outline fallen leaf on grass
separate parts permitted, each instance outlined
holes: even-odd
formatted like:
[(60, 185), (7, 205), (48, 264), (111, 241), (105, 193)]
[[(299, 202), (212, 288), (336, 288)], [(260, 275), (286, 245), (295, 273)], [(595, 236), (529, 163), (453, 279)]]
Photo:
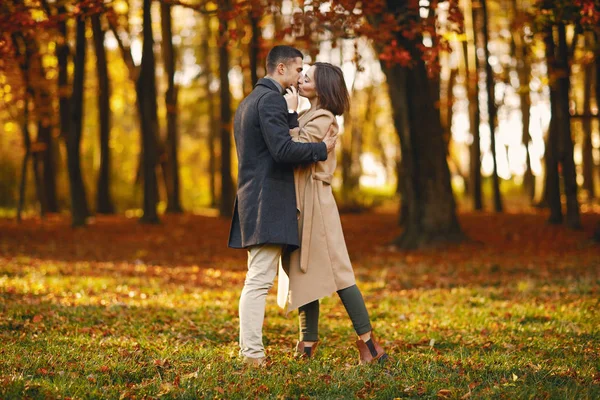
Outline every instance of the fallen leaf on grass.
[(168, 360), (166, 359), (163, 360), (157, 359), (154, 360), (154, 365), (161, 368), (165, 368), (169, 366), (170, 364)]
[(172, 384), (168, 383), (162, 383), (160, 387), (160, 391), (157, 396), (159, 397), (164, 396), (170, 393), (174, 388), (174, 387)]

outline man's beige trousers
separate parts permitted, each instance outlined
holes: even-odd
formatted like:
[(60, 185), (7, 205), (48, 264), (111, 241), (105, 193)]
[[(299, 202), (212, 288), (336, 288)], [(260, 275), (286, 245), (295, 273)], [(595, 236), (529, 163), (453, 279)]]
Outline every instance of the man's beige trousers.
[(265, 357), (264, 347), (262, 337), (262, 330), (265, 312), (266, 300), (267, 293), (272, 286), (277, 272), (283, 247), (279, 245), (265, 244), (248, 248), (248, 270), (239, 303), (240, 333), (239, 343), (240, 347), (240, 354), (246, 357), (255, 358)]

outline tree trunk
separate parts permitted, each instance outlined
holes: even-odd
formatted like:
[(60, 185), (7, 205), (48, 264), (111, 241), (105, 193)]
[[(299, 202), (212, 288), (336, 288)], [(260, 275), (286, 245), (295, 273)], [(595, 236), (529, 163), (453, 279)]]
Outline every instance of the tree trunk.
[[(420, 37), (411, 41), (398, 34), (396, 38), (410, 53), (414, 64), (410, 69), (397, 65), (389, 66), (382, 62), (382, 67), (387, 79), (395, 126), (400, 137), (406, 192), (403, 201), (407, 201), (408, 213), (403, 234), (394, 241), (400, 248), (417, 248), (442, 243), (459, 241), (464, 238), (456, 216), (455, 201), (452, 192), (441, 123), (432, 97), (431, 86), (418, 45)], [(393, 10), (399, 8), (395, 2), (388, 0), (388, 9)]]
[(484, 42), (483, 44), (485, 57), (486, 77), (486, 83), (488, 102), (488, 110), (491, 144), (491, 149), (493, 160), (493, 172), (492, 179), (494, 199), (494, 208), (496, 212), (502, 212), (503, 208), (500, 190), (500, 184), (498, 175), (496, 145), (496, 127), (497, 111), (495, 101), (495, 85), (493, 71), (489, 60), (490, 56), (489, 49), (489, 22), (487, 10), (487, 0), (481, 0)]
[(352, 127), (351, 112), (346, 112), (343, 117), (345, 122), (344, 127), (345, 133), (340, 137), (341, 153), (340, 161), (342, 185), (342, 196), (343, 202), (349, 205), (351, 197), (351, 194), (353, 187), (351, 175), (352, 161), (352, 145), (351, 141)]
[[(563, 219), (560, 196), (560, 187), (558, 167), (558, 139), (559, 131), (558, 120), (557, 99), (558, 95), (556, 87), (556, 83), (551, 81), (550, 86), (551, 117), (546, 144), (545, 158), (546, 176), (546, 189), (545, 197), (550, 209), (550, 214), (548, 222), (551, 224), (558, 224), (562, 223)], [(544, 35), (546, 56), (548, 67), (548, 76), (554, 76), (556, 67), (555, 46), (552, 27), (549, 27)]]
[(180, 198), (180, 187), (178, 153), (178, 139), (177, 118), (178, 114), (177, 103), (178, 97), (177, 88), (174, 81), (175, 69), (175, 52), (172, 40), (172, 23), (171, 10), (172, 6), (170, 4), (161, 2), (161, 21), (163, 62), (168, 80), (168, 87), (165, 95), (165, 99), (167, 114), (167, 129), (166, 150), (167, 154), (166, 173), (168, 179), (166, 180), (167, 194), (168, 199), (166, 211), (170, 213), (183, 213)]
[[(36, 179), (37, 185), (40, 192), (40, 197), (42, 204), (42, 213), (49, 212), (59, 212), (56, 187), (56, 164), (55, 160), (57, 149), (52, 134), (52, 116), (54, 111), (52, 105), (52, 95), (49, 86), (41, 84), (34, 101), (38, 117), (38, 128), (37, 137), (38, 151), (34, 152)], [(33, 47), (32, 51), (36, 54), (35, 61), (36, 64), (35, 69), (41, 83), (46, 81), (46, 75), (37, 43), (33, 41), (30, 43)], [(41, 2), (49, 17), (51, 14), (47, 3)]]
[[(600, 108), (600, 35), (596, 32), (594, 35), (596, 47), (595, 56), (595, 96), (596, 100), (597, 108)], [(600, 175), (600, 162), (596, 167), (596, 176)], [(600, 112), (598, 112), (598, 120), (600, 124)]]
[(76, 227), (85, 225), (89, 212), (83, 179), (81, 171), (80, 158), (80, 145), (82, 132), (84, 93), (85, 63), (86, 55), (85, 18), (81, 16), (77, 17), (76, 28), (76, 51), (74, 61), (74, 68), (72, 98), (69, 128), (69, 133), (67, 139), (67, 159), (71, 198), (72, 220), (72, 225)]
[[(458, 69), (452, 69), (448, 80), (446, 98), (445, 125), (444, 130), (445, 128), (444, 142), (445, 140), (446, 150), (447, 154), (449, 154), (449, 145), (452, 139), (452, 129), (453, 113), (454, 95), (453, 93), (457, 75), (458, 75)], [(457, 170), (460, 174), (460, 167), (457, 163)]]
[[(70, 52), (68, 42), (68, 33), (66, 24), (66, 20), (59, 19), (58, 28), (60, 35), (56, 45), (56, 54), (58, 66), (58, 86), (59, 104), (60, 126), (60, 133), (62, 138), (66, 139), (69, 131), (70, 113), (70, 96), (71, 88), (68, 81), (68, 61)], [(58, 15), (66, 15), (67, 11), (64, 5), (58, 7)]]
[(258, 80), (258, 69), (259, 61), (258, 63), (260, 48), (260, 41), (262, 34), (259, 24), (261, 15), (259, 10), (251, 10), (250, 14), (251, 36), (251, 40), (249, 48), (249, 52), (251, 79), (252, 87), (254, 87)]
[[(33, 102), (37, 116), (37, 138), (35, 143), (31, 144), (31, 139), (28, 131), (27, 136), (30, 146), (29, 152), (32, 159), (35, 187), (40, 207), (40, 213), (42, 217), (49, 211), (54, 212), (58, 210), (56, 195), (56, 185), (51, 120), (52, 109), (51, 102), (51, 95), (45, 84), (47, 80), (38, 45), (35, 38), (18, 33), (12, 37), (16, 50), (16, 54), (21, 57), (20, 68), (26, 87), (26, 94)], [(29, 124), (29, 113), (27, 117)]]
[(479, 80), (479, 62), (477, 54), (477, 35), (479, 31), (477, 23), (478, 19), (478, 15), (476, 9), (472, 8), (471, 12), (474, 48), (473, 68), (468, 67), (468, 50), (466, 42), (464, 47), (467, 79), (469, 102), (469, 115), (471, 130), (473, 141), (470, 147), (470, 186), (469, 188), (474, 210), (483, 210), (482, 191), (481, 162), (480, 127), (480, 105), (478, 96), (479, 92), (478, 84)]
[(36, 193), (39, 201), (40, 209), (40, 214), (43, 219), (47, 212), (47, 202), (45, 196), (45, 192), (42, 179), (42, 175), (43, 175), (40, 171), (40, 167), (42, 164), (41, 154), (44, 150), (40, 147), (38, 147), (40, 143), (36, 143), (35, 150), (34, 148), (32, 152), (33, 160), (33, 165), (34, 181)]
[(384, 69), (384, 73), (389, 74), (387, 80), (388, 92), (393, 110), (393, 119), (396, 132), (399, 138), (400, 150), (396, 165), (397, 181), (397, 186), (396, 191), (400, 196), (399, 212), (398, 221), (399, 226), (406, 226), (409, 218), (410, 204), (407, 189), (408, 177), (404, 160), (404, 154), (408, 154), (410, 150), (408, 140), (405, 141), (402, 139), (409, 136), (409, 117), (408, 102), (406, 88), (406, 69), (398, 68), (394, 71)]
[[(34, 103), (40, 110), (36, 110), (42, 115), (41, 111), (41, 106), (38, 99), (36, 104), (36, 93), (31, 79), (32, 75), (37, 68), (37, 74), (41, 74), (41, 61), (37, 59), (40, 55), (37, 49), (37, 44), (29, 42), (27, 37), (21, 33), (13, 33), (12, 40), (16, 56), (19, 61), (19, 67), (25, 86), (25, 106), (22, 131), (25, 153), (22, 166), (20, 190), (19, 191), (19, 202), (17, 212), (17, 220), (21, 221), (21, 214), (24, 206), (27, 168), (27, 164), (33, 155), (32, 164), (33, 168), (36, 193), (39, 203), (41, 216), (44, 217), (46, 210), (46, 203), (44, 196), (43, 185), (39, 171), (39, 153), (47, 148), (43, 143), (36, 146), (32, 146), (29, 130), (29, 122), (30, 118), (29, 105), (30, 99), (34, 99)], [(36, 67), (32, 67), (32, 62), (37, 62)], [(44, 116), (40, 116), (40, 124), (42, 117)], [(39, 78), (40, 75), (34, 78)]]
[[(58, 212), (58, 205), (56, 193), (56, 179), (54, 155), (55, 150), (52, 135), (52, 127), (51, 123), (52, 113), (52, 97), (44, 83), (38, 84), (37, 93), (34, 97), (36, 112), (38, 116), (36, 148), (33, 153), (34, 163), (34, 174), (36, 181), (36, 187), (40, 195), (41, 210), (42, 216), (49, 212)], [(33, 52), (36, 65), (34, 68), (40, 82), (46, 81), (44, 69), (37, 44), (33, 43)]]
[(38, 155), (41, 167), (42, 167), (42, 175), (40, 178), (40, 186), (43, 191), (44, 207), (46, 212), (59, 212), (56, 189), (55, 147), (54, 141), (52, 137), (52, 126), (45, 121), (38, 121), (38, 134), (37, 141), (43, 146)]
[(356, 194), (359, 188), (359, 180), (361, 172), (359, 157), (361, 145), (361, 134), (358, 125), (358, 120), (365, 122), (361, 117), (353, 118), (354, 114), (358, 110), (350, 110), (344, 114), (345, 128), (344, 126), (345, 133), (341, 136), (342, 152), (341, 156), (342, 188), (343, 199), (346, 205), (352, 207), (356, 205)]
[(155, 68), (155, 59), (153, 49), (154, 41), (152, 31), (151, 8), (151, 0), (143, 0), (143, 39), (142, 58), (139, 74), (136, 85), (140, 115), (142, 143), (143, 165), (142, 169), (143, 179), (143, 215), (139, 221), (143, 223), (160, 223), (157, 212), (158, 195), (156, 171), (157, 161), (157, 143), (158, 125)]
[(529, 199), (533, 200), (535, 192), (535, 178), (532, 171), (531, 164), (531, 156), (529, 148), (531, 141), (531, 137), (529, 132), (531, 100), (530, 95), (529, 88), (531, 73), (531, 67), (527, 55), (527, 47), (523, 44), (520, 49), (521, 59), (517, 60), (517, 64), (520, 86), (520, 106), (522, 117), (522, 143), (526, 152), (526, 168), (523, 179), (523, 187)]
[(111, 119), (110, 106), (110, 89), (109, 76), (106, 53), (104, 45), (104, 40), (105, 34), (102, 28), (99, 14), (96, 14), (91, 17), (94, 45), (96, 57), (96, 63), (98, 86), (99, 131), (100, 147), (100, 167), (97, 184), (97, 212), (101, 214), (113, 214), (115, 210), (111, 199), (110, 190), (110, 148), (109, 144), (110, 136)]
[(34, 39), (25, 43), (32, 56), (31, 61), (35, 64), (32, 69), (39, 83), (35, 87), (34, 101), (38, 122), (37, 138), (33, 153), (36, 188), (38, 192), (41, 206), (41, 214), (44, 215), (48, 212), (58, 212), (58, 207), (56, 193), (56, 183), (53, 140), (52, 135), (52, 127), (51, 122), (53, 110), (52, 109), (52, 96), (45, 84), (46, 80), (46, 75), (38, 45)]
[[(55, 52), (57, 60), (57, 68), (58, 72), (57, 83), (57, 92), (59, 99), (59, 111), (60, 137), (65, 143), (70, 131), (70, 102), (71, 88), (68, 77), (68, 64), (70, 52), (68, 41), (68, 35), (66, 19), (61, 19), (57, 22), (59, 35), (57, 40)], [(67, 11), (64, 5), (57, 5), (57, 15), (66, 16)]]
[[(21, 222), (22, 218), (21, 216), (24, 205), (26, 189), (27, 175), (27, 167), (31, 154), (31, 141), (29, 131), (29, 93), (26, 93), (24, 104), (24, 113), (22, 130), (25, 152), (21, 167), (21, 178), (19, 188), (19, 196), (17, 210), (17, 221)], [(29, 85), (26, 79), (26, 87)]]
[(202, 43), (202, 50), (204, 57), (204, 68), (206, 75), (206, 99), (208, 103), (209, 131), (208, 130), (207, 141), (209, 153), (209, 186), (211, 202), (211, 207), (216, 207), (218, 198), (216, 190), (216, 180), (217, 160), (215, 146), (215, 142), (217, 139), (218, 128), (215, 113), (215, 103), (213, 94), (210, 89), (211, 82), (213, 77), (212, 58), (209, 43), (212, 32), (210, 25), (211, 17), (207, 15), (204, 18), (205, 23), (204, 36)]
[[(588, 117), (582, 119), (583, 142), (582, 147), (582, 151), (583, 187), (587, 194), (588, 200), (595, 199), (594, 180), (594, 164), (593, 155), (592, 132), (592, 119)], [(592, 115), (591, 104), (593, 77), (593, 65), (590, 63), (584, 67), (584, 96), (583, 113)], [(592, 47), (593, 43), (590, 39), (590, 34), (585, 34), (585, 41), (586, 47)]]
[[(221, 189), (220, 216), (231, 216), (233, 208), (234, 192), (233, 184), (231, 174), (231, 132), (232, 124), (231, 99), (228, 74), (229, 72), (229, 54), (227, 46), (228, 38), (228, 22), (224, 17), (220, 17), (219, 32), (219, 58), (220, 80), (221, 136)], [(227, 0), (224, 9), (227, 10), (230, 8), (230, 4)]]
[(401, 159), (397, 161), (397, 181), (398, 179), (397, 188), (397, 192), (400, 196), (400, 200), (398, 222), (398, 226), (405, 226), (408, 219), (409, 213), (409, 205), (406, 186), (407, 179), (406, 178), (402, 161)]
[[(531, 157), (529, 149), (531, 138), (529, 131), (531, 101), (529, 88), (531, 75), (531, 65), (528, 51), (528, 47), (525, 41), (525, 35), (521, 27), (517, 30), (513, 30), (512, 37), (512, 53), (515, 54), (516, 62), (516, 69), (519, 79), (519, 84), (520, 106), (522, 117), (522, 145), (524, 146), (526, 154), (526, 168), (523, 179), (523, 188), (530, 201), (533, 201), (535, 194), (535, 178), (532, 172), (531, 165)], [(513, 15), (513, 20), (515, 21), (523, 16), (523, 12), (519, 8), (516, 0), (512, 0), (511, 4)]]
[(558, 77), (558, 94), (557, 99), (559, 103), (556, 109), (558, 111), (559, 141), (559, 155), (562, 165), (563, 182), (567, 205), (566, 216), (566, 223), (570, 228), (577, 229), (581, 228), (577, 190), (576, 172), (574, 160), (574, 145), (572, 140), (571, 131), (569, 103), (570, 81), (569, 51), (567, 45), (565, 28), (564, 24), (559, 23), (558, 28), (558, 43), (557, 68), (559, 72)]

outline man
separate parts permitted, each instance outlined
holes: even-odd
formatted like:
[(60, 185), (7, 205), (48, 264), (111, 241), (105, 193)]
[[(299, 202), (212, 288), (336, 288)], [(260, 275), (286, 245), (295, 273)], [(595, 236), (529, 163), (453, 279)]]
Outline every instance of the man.
[(322, 143), (298, 143), (293, 141), (288, 130), (298, 126), (298, 114), (289, 111), (283, 95), (286, 88), (296, 85), (302, 75), (303, 55), (299, 50), (289, 46), (275, 46), (267, 56), (267, 76), (258, 81), (254, 89), (240, 104), (236, 112), (234, 122), (234, 135), (238, 159), (238, 185), (229, 239), (229, 247), (248, 249), (248, 270), (239, 303), (240, 331), (240, 353), (246, 362), (253, 364), (262, 364), (265, 357), (262, 334), (267, 292), (272, 287), (282, 252), (294, 250), (299, 247), (298, 227), (293, 170), (294, 165), (327, 160), (327, 153), (335, 149), (336, 139), (331, 128)]

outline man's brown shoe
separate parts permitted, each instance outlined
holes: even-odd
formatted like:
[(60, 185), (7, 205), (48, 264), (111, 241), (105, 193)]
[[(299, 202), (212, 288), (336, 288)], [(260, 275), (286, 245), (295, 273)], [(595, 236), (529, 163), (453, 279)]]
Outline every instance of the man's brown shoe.
[(266, 358), (264, 357), (255, 358), (249, 357), (244, 356), (243, 359), (244, 364), (245, 364), (252, 367), (262, 367), (266, 366)]
[(376, 361), (381, 364), (390, 359), (383, 349), (376, 341), (372, 332), (371, 334), (371, 338), (365, 342), (359, 338), (356, 342), (356, 345), (359, 351), (359, 364), (367, 364)]

